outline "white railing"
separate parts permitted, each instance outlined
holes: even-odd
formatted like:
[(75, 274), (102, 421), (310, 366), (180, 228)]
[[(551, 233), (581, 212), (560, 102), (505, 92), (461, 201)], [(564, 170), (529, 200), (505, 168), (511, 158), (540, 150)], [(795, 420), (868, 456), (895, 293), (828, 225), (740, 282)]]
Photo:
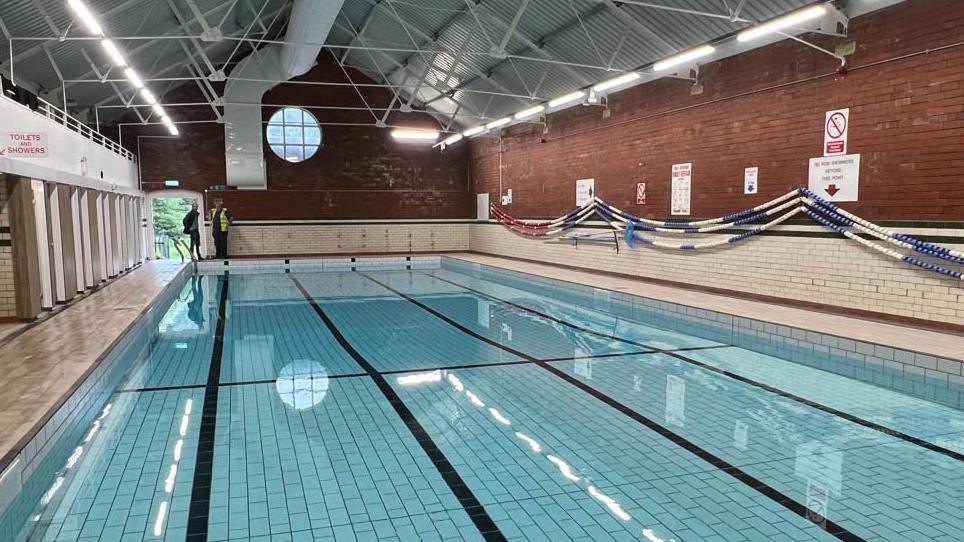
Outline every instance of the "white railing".
[(33, 112), (45, 117), (51, 121), (63, 126), (133, 162), (137, 162), (134, 154), (119, 144), (108, 138), (52, 104), (38, 97), (38, 109)]

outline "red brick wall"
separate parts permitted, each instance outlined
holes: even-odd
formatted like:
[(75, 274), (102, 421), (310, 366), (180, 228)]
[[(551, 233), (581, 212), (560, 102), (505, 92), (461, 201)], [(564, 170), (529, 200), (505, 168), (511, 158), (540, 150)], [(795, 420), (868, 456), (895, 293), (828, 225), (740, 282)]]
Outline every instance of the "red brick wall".
[[(669, 216), (671, 166), (675, 163), (693, 162), (692, 217), (712, 217), (753, 206), (807, 183), (808, 159), (821, 154), (823, 120), (826, 110), (851, 107), (849, 152), (862, 154), (859, 202), (845, 205), (870, 219), (964, 220), (964, 46), (906, 56), (964, 41), (964, 3), (957, 0), (913, 0), (851, 20), (850, 39), (856, 41), (857, 51), (850, 58), (851, 72), (844, 76), (835, 75), (836, 60), (789, 40), (702, 66), (700, 79), (705, 91), (692, 97), (688, 80), (661, 80), (617, 93), (610, 98), (611, 117), (604, 120), (602, 107), (577, 107), (548, 116), (548, 134), (538, 125), (515, 126), (505, 130), (503, 144), (503, 188), (513, 188), (513, 202), (506, 210), (516, 216), (558, 216), (574, 207), (574, 180), (593, 176), (599, 196), (644, 217)], [(470, 171), (476, 192), (487, 192), (498, 202), (499, 138), (482, 136), (471, 141)], [(743, 195), (743, 168), (760, 167), (759, 195)], [(635, 183), (647, 182), (648, 204), (635, 205)], [(812, 35), (808, 38), (832, 49), (843, 40)]]
[[(207, 196), (222, 198), (238, 219), (452, 218), (473, 216), (472, 199), (468, 190), (467, 148), (442, 154), (429, 146), (397, 143), (390, 136), (390, 130), (359, 126), (329, 125), (324, 123), (371, 123), (374, 119), (368, 111), (327, 110), (313, 109), (313, 113), (323, 126), (323, 146), (311, 160), (295, 164), (282, 161), (265, 145), (268, 191), (221, 191)], [(181, 136), (177, 138), (142, 138), (139, 143), (143, 187), (147, 191), (164, 190), (164, 179), (179, 179), (181, 189), (202, 191), (213, 185), (225, 184), (224, 125), (206, 123), (180, 126)], [(352, 86), (321, 86), (282, 84), (264, 95), (263, 117), (265, 122), (280, 105), (290, 104), (311, 106), (365, 107)], [(319, 59), (319, 64), (299, 81), (348, 82), (347, 78), (326, 51)], [(393, 112), (388, 119), (388, 124), (438, 128), (438, 123), (426, 114)], [(176, 121), (214, 118), (210, 107), (170, 108), (169, 112)], [(161, 102), (180, 103), (203, 101), (195, 85), (188, 84), (168, 94)], [(385, 89), (368, 87), (362, 89), (366, 100), (374, 107), (387, 107), (392, 97)], [(124, 143), (136, 150), (136, 134), (163, 133), (161, 128), (124, 127)], [(354, 82), (372, 82), (359, 72), (348, 71)]]

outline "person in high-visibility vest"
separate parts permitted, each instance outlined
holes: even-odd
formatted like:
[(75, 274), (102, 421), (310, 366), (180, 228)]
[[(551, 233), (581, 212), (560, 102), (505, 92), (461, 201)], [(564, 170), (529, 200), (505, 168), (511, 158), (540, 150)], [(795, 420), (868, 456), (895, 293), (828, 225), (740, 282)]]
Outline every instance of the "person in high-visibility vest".
[(227, 244), (228, 232), (231, 220), (226, 208), (223, 207), (223, 200), (217, 199), (215, 202), (215, 209), (212, 210), (209, 218), (212, 225), (212, 232), (214, 239), (216, 250), (216, 259), (227, 259)]

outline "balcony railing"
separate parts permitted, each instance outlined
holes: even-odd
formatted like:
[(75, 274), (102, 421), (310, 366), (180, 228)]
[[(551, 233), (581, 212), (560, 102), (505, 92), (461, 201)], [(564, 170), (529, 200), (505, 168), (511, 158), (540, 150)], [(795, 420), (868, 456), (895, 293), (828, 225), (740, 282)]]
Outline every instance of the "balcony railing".
[[(119, 144), (98, 132), (54, 105), (38, 97), (38, 107), (34, 112), (81, 135), (99, 145), (104, 147), (125, 158), (133, 162), (137, 162), (134, 154)], [(13, 100), (12, 101), (23, 107), (27, 107)]]

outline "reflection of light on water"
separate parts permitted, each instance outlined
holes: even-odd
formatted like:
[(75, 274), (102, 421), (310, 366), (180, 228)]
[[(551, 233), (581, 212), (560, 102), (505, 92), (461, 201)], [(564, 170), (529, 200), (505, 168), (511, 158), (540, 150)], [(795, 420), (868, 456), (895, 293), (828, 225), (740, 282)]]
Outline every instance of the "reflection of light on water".
[(468, 398), (475, 406), (480, 407), (484, 407), (485, 405), (477, 395), (470, 391), (466, 390), (465, 393)]
[(450, 372), (447, 376), (447, 378), (452, 385), (455, 390), (460, 392), (464, 390), (464, 386), (459, 378)]
[(574, 482), (578, 482), (580, 478), (574, 474), (570, 466), (566, 462), (559, 458), (555, 456), (550, 455), (546, 457), (549, 461), (557, 466), (564, 477)]
[(498, 410), (494, 408), (489, 408), (490, 413), (496, 421), (505, 425), (511, 425), (511, 421), (504, 417)]
[(323, 400), (329, 388), (329, 380), (326, 369), (317, 362), (309, 360), (297, 360), (282, 368), (276, 382), (277, 392), (283, 403), (297, 410), (303, 410), (313, 407)]
[[(641, 532), (645, 538), (651, 542), (668, 542), (664, 539), (659, 537), (654, 533), (652, 529), (645, 529)], [(670, 541), (675, 540), (674, 538)]]
[(591, 485), (586, 489), (592, 497), (606, 505), (613, 514), (624, 521), (629, 521), (632, 517), (612, 498), (600, 492), (595, 486)]
[(520, 432), (516, 432), (515, 436), (524, 441), (528, 444), (533, 451), (537, 453), (542, 451), (542, 446), (534, 439), (525, 434)]
[(408, 386), (441, 381), (441, 370), (434, 370), (434, 371), (418, 373), (408, 375), (399, 377), (397, 379), (398, 384)]

